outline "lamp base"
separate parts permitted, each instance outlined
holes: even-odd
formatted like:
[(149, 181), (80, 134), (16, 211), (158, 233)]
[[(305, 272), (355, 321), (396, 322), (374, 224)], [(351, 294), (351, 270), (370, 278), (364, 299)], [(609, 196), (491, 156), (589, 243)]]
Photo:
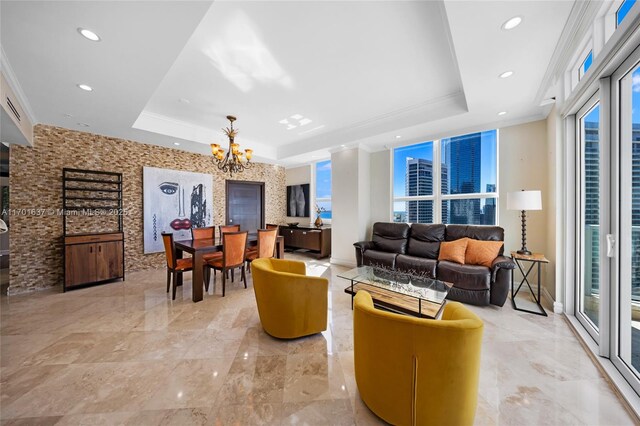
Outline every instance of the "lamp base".
[(530, 255), (533, 253), (527, 250), (519, 250), (515, 253), (522, 255)]

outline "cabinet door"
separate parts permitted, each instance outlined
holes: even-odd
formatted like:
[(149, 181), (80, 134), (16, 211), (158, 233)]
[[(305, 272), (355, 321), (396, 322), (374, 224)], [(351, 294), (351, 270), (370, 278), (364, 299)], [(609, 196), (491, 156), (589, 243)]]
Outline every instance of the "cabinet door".
[(99, 281), (122, 277), (123, 273), (123, 264), (122, 260), (123, 250), (123, 241), (114, 241), (110, 242), (96, 243), (97, 250), (96, 259), (96, 281)]
[(294, 231), (290, 229), (285, 228), (280, 230), (280, 232), (284, 239), (284, 242), (285, 246), (294, 246), (294, 240), (293, 235), (294, 237)]
[(78, 244), (74, 245), (69, 245), (65, 247), (65, 286), (71, 286), (88, 283), (96, 281), (96, 244)]

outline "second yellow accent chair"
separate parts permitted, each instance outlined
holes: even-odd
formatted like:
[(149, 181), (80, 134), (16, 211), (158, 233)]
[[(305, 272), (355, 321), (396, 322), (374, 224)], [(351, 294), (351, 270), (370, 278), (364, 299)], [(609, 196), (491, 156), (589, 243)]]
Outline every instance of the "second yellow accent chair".
[(304, 262), (270, 258), (259, 258), (252, 261), (253, 285), (261, 323), (265, 331), (273, 337), (287, 339), (300, 337), (318, 333), (327, 329), (328, 282), (326, 278), (307, 276)]
[(461, 426), (473, 424), (477, 402), (483, 323), (475, 314), (458, 302), (446, 302), (441, 320), (423, 319), (386, 312), (375, 308), (369, 293), (360, 290), (354, 298), (354, 356), (356, 381), (361, 398), (374, 413), (390, 424), (399, 425), (450, 425)]

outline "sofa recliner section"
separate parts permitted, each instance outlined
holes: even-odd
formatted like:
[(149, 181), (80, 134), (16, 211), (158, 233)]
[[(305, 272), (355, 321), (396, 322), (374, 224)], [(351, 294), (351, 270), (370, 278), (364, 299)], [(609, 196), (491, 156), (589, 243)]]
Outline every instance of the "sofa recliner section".
[(515, 263), (509, 258), (503, 255), (503, 246), (490, 267), (478, 265), (463, 265), (447, 261), (438, 261), (440, 245), (443, 241), (452, 241), (462, 238), (468, 238), (487, 241), (504, 241), (504, 231), (502, 227), (491, 226), (425, 224), (384, 223), (380, 222), (374, 224), (372, 241), (355, 242), (357, 266), (365, 265), (386, 268), (418, 275), (425, 275), (454, 284), (446, 298), (476, 305), (492, 305), (503, 306), (507, 298), (511, 282), (510, 270), (515, 268)]

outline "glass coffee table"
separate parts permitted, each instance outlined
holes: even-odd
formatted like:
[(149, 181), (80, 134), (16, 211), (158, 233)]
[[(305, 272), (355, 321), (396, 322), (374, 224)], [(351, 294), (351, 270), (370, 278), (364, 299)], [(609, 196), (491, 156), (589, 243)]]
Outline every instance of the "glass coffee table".
[(363, 266), (338, 274), (338, 277), (348, 280), (352, 283), (344, 291), (352, 297), (352, 309), (354, 295), (360, 290), (364, 290), (370, 293), (376, 307), (390, 311), (419, 317), (436, 318), (444, 307), (446, 297), (453, 284), (423, 276), (378, 268), (370, 266)]

